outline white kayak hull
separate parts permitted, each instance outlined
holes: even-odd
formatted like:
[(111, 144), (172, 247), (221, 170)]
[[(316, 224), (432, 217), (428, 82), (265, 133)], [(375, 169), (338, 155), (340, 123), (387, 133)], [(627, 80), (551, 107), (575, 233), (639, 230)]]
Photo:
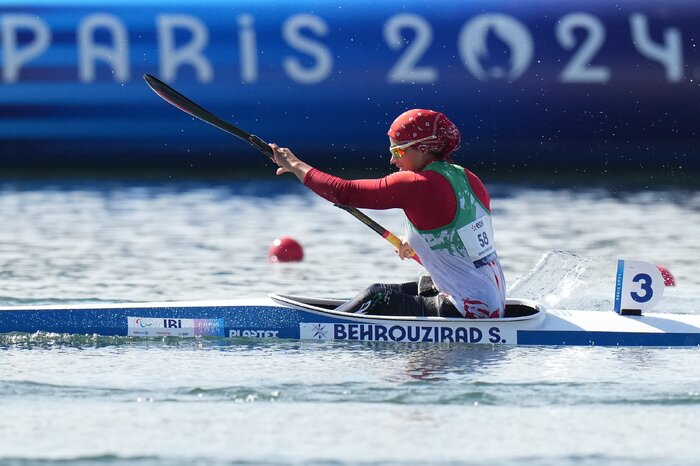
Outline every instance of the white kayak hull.
[(536, 345), (665, 346), (700, 346), (700, 315), (686, 314), (649, 313), (642, 316), (623, 316), (614, 312), (549, 310), (534, 301), (509, 299), (507, 318), (478, 320), (462, 319), (367, 316), (337, 312), (332, 309), (344, 301), (271, 295), (267, 298), (214, 301), (28, 306), (0, 308), (0, 333), (48, 333), (143, 337), (228, 337), (397, 342), (424, 342), (428, 343), (451, 342), (496, 345)]

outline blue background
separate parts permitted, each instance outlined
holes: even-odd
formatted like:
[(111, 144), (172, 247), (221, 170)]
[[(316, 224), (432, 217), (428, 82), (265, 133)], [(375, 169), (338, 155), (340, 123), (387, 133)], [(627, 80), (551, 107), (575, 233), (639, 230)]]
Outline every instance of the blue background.
[[(443, 111), (460, 127), (464, 141), (457, 160), (470, 166), (506, 171), (579, 168), (680, 171), (699, 168), (698, 153), (700, 110), (700, 3), (675, 1), (592, 1), (581, 4), (553, 1), (451, 1), (413, 2), (256, 1), (82, 2), (4, 3), (0, 16), (27, 14), (42, 20), (51, 31), (51, 43), (45, 51), (22, 66), (17, 81), (9, 82), (3, 73), (0, 83), (0, 161), (4, 167), (195, 168), (269, 168), (265, 159), (244, 143), (191, 118), (163, 102), (143, 83), (143, 72), (163, 77), (156, 19), (161, 14), (188, 14), (204, 24), (210, 36), (202, 54), (212, 66), (212, 80), (203, 80), (190, 65), (181, 66), (169, 84), (214, 113), (272, 142), (287, 146), (318, 167), (386, 167), (388, 158), (386, 131), (393, 118), (408, 108), (421, 107)], [(484, 15), (502, 14), (520, 23), (532, 39), (531, 60), (519, 76), (478, 78), (464, 62), (458, 41), (465, 23)], [(97, 60), (95, 81), (80, 81), (78, 31), (82, 20), (97, 13), (112, 15), (128, 30), (129, 78), (120, 83), (108, 62)], [(561, 73), (591, 35), (586, 28), (571, 29), (576, 45), (568, 49), (555, 32), (563, 17), (578, 13), (590, 15), (605, 31), (604, 41), (584, 63), (609, 70), (605, 82), (563, 82)], [(432, 68), (436, 74), (429, 82), (389, 82), (388, 73), (419, 39), (414, 29), (401, 29), (405, 48), (392, 49), (382, 33), (390, 18), (409, 13), (418, 16), (433, 32), (414, 66)], [(291, 57), (308, 70), (318, 65), (316, 58), (288, 42), (282, 32), (286, 20), (301, 14), (311, 14), (328, 26), (325, 35), (303, 28), (300, 34), (325, 48), (333, 59), (329, 75), (318, 82), (306, 84), (295, 81), (282, 66)], [(665, 30), (679, 30), (682, 44), (682, 79), (669, 78), (663, 65), (640, 52), (633, 38), (630, 18), (638, 12), (647, 17), (652, 43), (663, 44)], [(497, 30), (484, 35), (486, 51), (475, 65), (488, 74), (493, 69), (512, 70), (513, 49)], [(244, 83), (241, 68), (240, 15), (252, 16), (256, 42), (257, 80)], [(175, 47), (185, 46), (192, 37), (187, 30), (176, 30)], [(93, 41), (109, 45), (112, 39), (105, 29), (96, 31)], [(33, 35), (21, 30), (16, 36), (20, 48), (33, 42)], [(3, 40), (0, 65), (5, 69), (8, 44)]]

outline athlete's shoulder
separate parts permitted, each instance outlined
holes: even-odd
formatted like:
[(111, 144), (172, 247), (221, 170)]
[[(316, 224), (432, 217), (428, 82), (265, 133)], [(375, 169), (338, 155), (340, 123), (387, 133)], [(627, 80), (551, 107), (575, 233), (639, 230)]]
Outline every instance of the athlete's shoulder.
[(465, 172), (471, 188), (474, 193), (484, 206), (490, 211), (490, 196), (485, 186), (479, 177), (475, 174), (466, 168), (463, 168)]
[(448, 180), (442, 172), (431, 169), (427, 169), (419, 173), (421, 174), (422, 178), (432, 183), (436, 183), (441, 184), (446, 183), (450, 184)]
[(474, 173), (467, 168), (466, 167), (462, 167), (467, 176), (467, 178), (471, 181), (473, 180), (478, 183), (483, 184), (480, 178)]
[(383, 178), (388, 184), (399, 184), (412, 183), (425, 180), (424, 172), (400, 171), (396, 171), (387, 176)]

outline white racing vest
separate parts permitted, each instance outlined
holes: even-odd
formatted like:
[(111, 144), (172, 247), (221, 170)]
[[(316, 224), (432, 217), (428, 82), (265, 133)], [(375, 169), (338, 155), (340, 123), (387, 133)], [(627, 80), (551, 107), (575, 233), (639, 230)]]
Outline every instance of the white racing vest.
[(490, 212), (480, 201), (471, 188), (464, 168), (445, 162), (432, 162), (424, 170), (433, 170), (445, 177), (450, 183), (457, 199), (457, 208), (455, 216), (449, 224), (433, 230), (419, 230), (407, 219), (407, 241), (418, 255), (438, 290), (449, 298), (461, 314), (470, 318), (486, 318), (503, 317), (505, 309), (505, 282), (495, 246)]

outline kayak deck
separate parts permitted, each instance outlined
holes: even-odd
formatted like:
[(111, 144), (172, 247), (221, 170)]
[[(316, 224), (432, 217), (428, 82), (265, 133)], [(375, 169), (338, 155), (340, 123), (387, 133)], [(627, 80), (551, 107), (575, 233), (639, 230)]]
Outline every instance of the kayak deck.
[(459, 318), (373, 316), (351, 314), (334, 311), (344, 300), (300, 297), (274, 294), (266, 298), (213, 301), (28, 306), (0, 308), (0, 333), (33, 333), (37, 332), (144, 337), (239, 337), (404, 342), (457, 342), (478, 344), (531, 345), (675, 346), (700, 346), (700, 315), (666, 314), (651, 314), (640, 316), (624, 316), (613, 312), (593, 311), (546, 310), (541, 304), (529, 300), (508, 299), (505, 318), (476, 320)]

